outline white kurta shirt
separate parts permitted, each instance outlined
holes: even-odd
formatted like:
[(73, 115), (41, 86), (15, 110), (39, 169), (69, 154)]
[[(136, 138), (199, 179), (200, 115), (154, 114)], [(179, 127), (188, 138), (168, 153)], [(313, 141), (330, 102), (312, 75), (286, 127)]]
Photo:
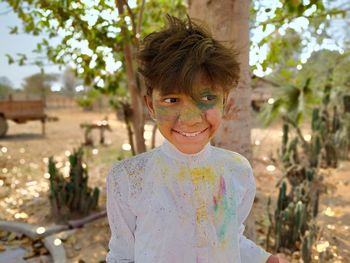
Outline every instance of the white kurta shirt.
[(207, 144), (201, 152), (193, 155), (188, 155), (181, 152), (166, 140), (161, 146), (150, 151), (119, 162), (113, 166), (107, 178), (107, 206), (108, 218), (111, 230), (111, 237), (106, 261), (116, 263), (264, 263), (270, 255), (251, 241), (243, 236), (244, 227), (243, 223), (249, 213), (252, 206), (255, 194), (255, 182), (250, 164), (245, 158), (237, 153), (215, 147)]

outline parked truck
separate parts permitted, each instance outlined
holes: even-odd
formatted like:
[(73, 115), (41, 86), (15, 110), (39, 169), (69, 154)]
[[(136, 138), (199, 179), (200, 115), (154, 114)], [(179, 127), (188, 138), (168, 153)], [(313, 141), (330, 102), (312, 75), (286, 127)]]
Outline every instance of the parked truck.
[(42, 134), (45, 134), (45, 123), (48, 118), (44, 111), (45, 105), (43, 100), (13, 100), (10, 96), (9, 99), (4, 101), (0, 101), (0, 137), (4, 137), (8, 130), (8, 125), (7, 121), (11, 120), (19, 124), (25, 123), (28, 121), (32, 121), (36, 120), (41, 121), (42, 125)]

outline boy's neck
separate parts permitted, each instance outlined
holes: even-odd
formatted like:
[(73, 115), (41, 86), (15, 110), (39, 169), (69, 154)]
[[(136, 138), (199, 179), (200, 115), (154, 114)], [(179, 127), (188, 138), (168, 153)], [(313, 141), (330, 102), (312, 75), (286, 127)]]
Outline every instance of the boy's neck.
[(197, 161), (201, 161), (206, 159), (209, 157), (211, 148), (210, 142), (204, 146), (202, 150), (196, 153), (192, 154), (187, 154), (182, 152), (167, 140), (165, 139), (163, 143), (160, 147), (163, 152), (169, 157), (176, 160), (188, 162)]

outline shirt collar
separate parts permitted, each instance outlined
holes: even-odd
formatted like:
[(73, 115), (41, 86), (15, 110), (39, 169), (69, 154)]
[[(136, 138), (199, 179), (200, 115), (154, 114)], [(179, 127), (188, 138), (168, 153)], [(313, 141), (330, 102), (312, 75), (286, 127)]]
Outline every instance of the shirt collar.
[(165, 139), (160, 148), (166, 155), (172, 159), (175, 159), (179, 161), (188, 162), (198, 162), (202, 161), (206, 159), (210, 156), (211, 146), (209, 141), (200, 152), (193, 154), (186, 154), (177, 149), (176, 147), (167, 140)]

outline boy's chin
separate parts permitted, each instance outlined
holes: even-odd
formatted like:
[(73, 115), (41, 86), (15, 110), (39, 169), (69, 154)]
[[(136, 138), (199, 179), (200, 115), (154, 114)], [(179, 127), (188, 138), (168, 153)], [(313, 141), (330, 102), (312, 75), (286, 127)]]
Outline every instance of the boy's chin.
[(185, 136), (173, 131), (171, 134), (171, 138), (170, 140), (168, 139), (178, 150), (185, 154), (195, 154), (201, 151), (209, 141), (210, 139), (209, 132), (209, 128), (202, 133), (198, 135), (193, 137), (189, 137)]

